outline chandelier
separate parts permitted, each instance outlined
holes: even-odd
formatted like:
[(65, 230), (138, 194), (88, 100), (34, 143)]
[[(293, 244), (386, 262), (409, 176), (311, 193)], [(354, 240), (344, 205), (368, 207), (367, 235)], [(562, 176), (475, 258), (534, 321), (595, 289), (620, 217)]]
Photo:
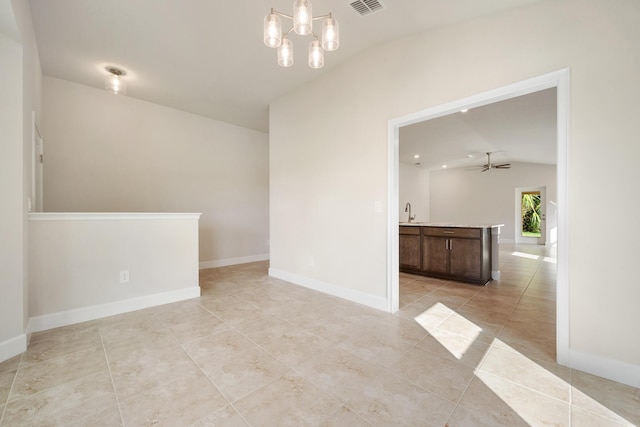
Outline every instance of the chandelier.
[[(278, 64), (283, 67), (289, 67), (293, 65), (293, 45), (288, 35), (293, 31), (300, 35), (311, 34), (314, 38), (309, 45), (308, 65), (312, 68), (322, 68), (324, 64), (324, 51), (336, 51), (339, 46), (339, 35), (338, 22), (330, 14), (314, 17), (312, 13), (312, 6), (310, 0), (294, 0), (293, 16), (276, 11), (272, 7), (270, 13), (264, 17), (264, 42), (268, 47), (277, 48)], [(323, 19), (321, 36), (320, 40), (313, 30), (313, 21)], [(293, 20), (293, 25), (286, 33), (282, 31), (281, 17)]]

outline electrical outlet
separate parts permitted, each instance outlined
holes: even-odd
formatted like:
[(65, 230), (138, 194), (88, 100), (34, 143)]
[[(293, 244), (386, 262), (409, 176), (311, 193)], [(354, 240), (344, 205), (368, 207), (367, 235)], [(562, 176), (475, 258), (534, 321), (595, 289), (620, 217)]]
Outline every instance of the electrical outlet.
[(129, 270), (122, 270), (119, 275), (121, 284), (125, 283), (129, 283)]

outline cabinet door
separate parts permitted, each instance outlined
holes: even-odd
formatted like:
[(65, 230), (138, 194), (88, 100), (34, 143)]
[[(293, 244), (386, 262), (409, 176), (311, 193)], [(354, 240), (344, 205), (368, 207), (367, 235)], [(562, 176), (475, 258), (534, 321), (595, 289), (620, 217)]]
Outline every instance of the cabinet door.
[(432, 272), (445, 274), (448, 273), (448, 239), (443, 237), (424, 236), (423, 239), (423, 243), (422, 266), (423, 270)]
[(401, 234), (399, 237), (399, 260), (400, 268), (407, 268), (419, 270), (420, 268), (420, 235), (405, 235)]
[(453, 275), (477, 279), (480, 279), (482, 275), (482, 244), (480, 239), (465, 239), (451, 238), (449, 245), (449, 272)]

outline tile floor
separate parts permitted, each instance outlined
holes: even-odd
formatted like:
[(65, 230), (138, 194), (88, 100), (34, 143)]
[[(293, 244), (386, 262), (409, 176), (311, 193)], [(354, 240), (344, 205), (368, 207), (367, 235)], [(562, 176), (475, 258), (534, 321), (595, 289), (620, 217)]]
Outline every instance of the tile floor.
[(391, 315), (267, 277), (268, 264), (264, 262), (201, 271), (202, 298), (33, 334), (27, 353), (0, 364), (0, 426), (368, 426), (625, 426), (640, 425), (640, 390), (555, 365), (555, 306), (553, 254), (537, 246), (502, 245), (501, 265), (502, 279), (482, 287), (401, 274), (401, 312)]

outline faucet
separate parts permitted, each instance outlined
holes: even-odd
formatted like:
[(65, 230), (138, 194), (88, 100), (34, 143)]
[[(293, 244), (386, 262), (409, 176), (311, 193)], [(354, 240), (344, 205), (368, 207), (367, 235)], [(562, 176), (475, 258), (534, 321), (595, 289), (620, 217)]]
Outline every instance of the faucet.
[(408, 212), (408, 221), (409, 223), (413, 220), (415, 219), (415, 214), (413, 217), (411, 214), (411, 204), (408, 202), (407, 201), (405, 208), (405, 212)]

